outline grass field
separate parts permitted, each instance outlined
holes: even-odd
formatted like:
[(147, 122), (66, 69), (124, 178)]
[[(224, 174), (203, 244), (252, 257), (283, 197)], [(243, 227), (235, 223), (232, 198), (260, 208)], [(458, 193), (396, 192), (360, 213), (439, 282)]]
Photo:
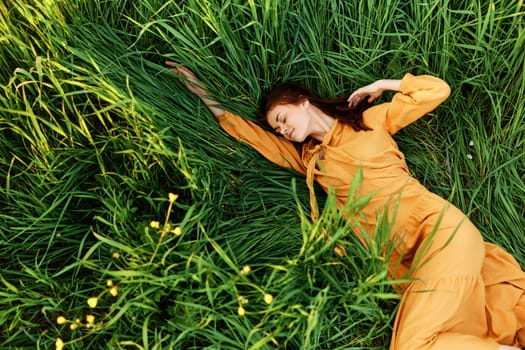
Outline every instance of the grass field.
[[(0, 2), (0, 281), (0, 349), (51, 349), (64, 343), (64, 349), (387, 349), (398, 299), (390, 286), (384, 256), (389, 223), (383, 224), (366, 252), (335, 209), (334, 198), (320, 194), (326, 209), (318, 223), (309, 221), (308, 191), (303, 177), (272, 165), (243, 143), (239, 144), (222, 131), (209, 111), (162, 64), (168, 58), (193, 69), (221, 103), (237, 114), (254, 119), (262, 92), (277, 81), (300, 81), (323, 96), (337, 96), (380, 78), (400, 78), (406, 72), (437, 75), (451, 84), (452, 94), (434, 113), (401, 131), (396, 137), (416, 178), (467, 212), (487, 240), (502, 245), (525, 267), (525, 6), (522, 0), (447, 1), (249, 0), (12, 0)], [(320, 237), (323, 226), (349, 254), (339, 258)]]

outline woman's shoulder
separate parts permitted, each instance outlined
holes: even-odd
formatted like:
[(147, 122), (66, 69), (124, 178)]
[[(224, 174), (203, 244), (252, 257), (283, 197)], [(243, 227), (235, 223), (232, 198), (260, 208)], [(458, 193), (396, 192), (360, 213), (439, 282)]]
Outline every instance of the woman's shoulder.
[(388, 107), (389, 103), (385, 102), (386, 103), (381, 103), (370, 107), (363, 112), (363, 120), (366, 125), (374, 130), (378, 128), (386, 128), (386, 119), (388, 111)]

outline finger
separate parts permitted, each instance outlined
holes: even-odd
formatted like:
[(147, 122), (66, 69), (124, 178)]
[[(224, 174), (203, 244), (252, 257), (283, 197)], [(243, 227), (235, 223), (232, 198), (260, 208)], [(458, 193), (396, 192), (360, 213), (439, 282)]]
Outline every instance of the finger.
[(188, 78), (188, 79), (193, 78), (194, 78), (194, 74), (188, 69), (185, 67), (181, 66), (174, 62), (170, 62), (169, 65), (171, 67), (170, 70), (175, 73), (178, 74), (182, 75)]
[(368, 101), (370, 103), (371, 103), (377, 99), (381, 94), (373, 94), (369, 96)]
[(168, 66), (169, 70), (177, 74), (179, 74), (181, 73), (180, 69), (180, 65), (179, 67), (178, 63), (171, 61), (165, 61), (165, 65)]
[(183, 66), (178, 65), (173, 68), (173, 69), (182, 74), (188, 77), (192, 77), (194, 76), (193, 72), (189, 69)]
[(351, 94), (347, 100), (349, 102), (357, 97), (359, 93), (357, 89), (356, 91), (355, 91)]
[(193, 74), (190, 70), (176, 62), (170, 61), (165, 61), (165, 64), (170, 67), (170, 70), (175, 73), (184, 75), (188, 77), (191, 77)]
[(350, 99), (349, 97), (349, 106), (352, 107), (358, 104), (363, 98), (364, 97), (359, 94), (355, 94), (353, 97), (352, 95)]

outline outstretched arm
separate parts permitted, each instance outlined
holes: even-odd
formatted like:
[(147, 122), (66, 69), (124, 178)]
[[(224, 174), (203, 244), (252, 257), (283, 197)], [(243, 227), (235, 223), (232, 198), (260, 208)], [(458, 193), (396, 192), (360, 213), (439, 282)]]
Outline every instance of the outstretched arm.
[(237, 140), (248, 144), (269, 160), (280, 166), (287, 168), (291, 168), (303, 174), (307, 171), (302, 163), (301, 156), (296, 148), (291, 142), (268, 131), (263, 130), (260, 126), (250, 121), (226, 111), (219, 103), (209, 96), (206, 89), (191, 70), (171, 61), (164, 62), (170, 67), (173, 72), (181, 76), (186, 87), (193, 93), (199, 97), (202, 101), (216, 117), (222, 129)]
[(199, 97), (202, 101), (216, 117), (224, 114), (224, 110), (222, 106), (217, 102), (211, 98), (205, 88), (192, 71), (187, 68), (180, 65), (175, 62), (170, 61), (166, 61), (165, 64), (171, 68), (171, 71), (177, 74), (183, 78), (183, 82), (188, 89), (190, 91)]

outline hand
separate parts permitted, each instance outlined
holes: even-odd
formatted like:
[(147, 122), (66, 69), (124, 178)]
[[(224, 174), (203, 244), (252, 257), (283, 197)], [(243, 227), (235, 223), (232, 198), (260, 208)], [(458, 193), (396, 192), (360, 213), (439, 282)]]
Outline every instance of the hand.
[(183, 83), (191, 92), (200, 97), (203, 97), (207, 94), (202, 84), (191, 70), (174, 62), (170, 61), (165, 61), (165, 64), (171, 68), (170, 70), (176, 74), (183, 77)]
[(198, 79), (194, 73), (189, 69), (180, 65), (175, 62), (169, 61), (165, 61), (165, 64), (171, 68), (170, 70), (176, 74), (182, 77), (183, 82), (188, 89), (194, 94), (197, 95), (215, 116), (219, 116), (224, 114), (224, 110), (222, 106), (213, 99), (213, 97), (208, 96), (207, 92), (204, 86)]
[(368, 103), (371, 103), (379, 97), (380, 97), (384, 90), (379, 83), (379, 80), (373, 83), (360, 88), (352, 93), (347, 100), (349, 108), (355, 108), (365, 97), (369, 96)]

